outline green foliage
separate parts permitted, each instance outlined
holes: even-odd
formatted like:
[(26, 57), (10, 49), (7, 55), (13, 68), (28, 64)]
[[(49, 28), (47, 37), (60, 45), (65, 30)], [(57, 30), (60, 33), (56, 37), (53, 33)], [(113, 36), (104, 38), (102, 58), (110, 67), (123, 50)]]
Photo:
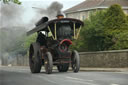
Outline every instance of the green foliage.
[(123, 11), (121, 7), (119, 6), (121, 5), (114, 4), (116, 5), (112, 5), (107, 11), (105, 21), (105, 28), (108, 33), (112, 32), (110, 33), (113, 34), (115, 34), (113, 32), (121, 32), (119, 31), (123, 30), (127, 29), (127, 22), (126, 24), (127, 21), (126, 16)]
[(14, 54), (17, 55), (15, 54), (20, 54), (24, 55), (26, 53), (26, 49), (25, 51), (23, 47), (24, 37), (25, 37), (23, 33), (25, 31), (20, 30), (8, 29), (4, 28), (0, 28), (0, 51), (3, 53), (7, 53), (5, 52), (10, 53), (14, 55)]
[(7, 52), (8, 53), (11, 55), (15, 55), (19, 54), (26, 55), (26, 51), (27, 52), (29, 47), (31, 43), (36, 41), (37, 34), (36, 33), (30, 36), (26, 36), (25, 33), (26, 35), (26, 30), (24, 29), (22, 30), (18, 29), (20, 30), (16, 29), (18, 30), (13, 29), (9, 28), (11, 29), (2, 28), (4, 29), (0, 29), (0, 52), (5, 53)]
[(127, 23), (128, 21), (128, 15), (126, 17), (127, 19)]
[(70, 49), (74, 50), (73, 49), (80, 51), (86, 50), (84, 49), (87, 47), (83, 46), (85, 47), (81, 47), (85, 44), (81, 41), (83, 41), (82, 37), (80, 36), (77, 40), (73, 41), (73, 43), (70, 48)]
[(111, 37), (111, 42), (114, 44), (110, 47), (108, 48), (111, 49), (125, 49), (127, 48), (126, 43), (128, 46), (128, 42), (125, 36), (127, 36), (128, 30), (128, 25), (127, 18), (122, 9), (120, 6), (121, 5), (114, 4), (116, 5), (112, 5), (107, 11), (105, 21), (105, 34), (110, 37)]
[(85, 20), (85, 26), (82, 31), (81, 34), (81, 35), (84, 40), (82, 41), (86, 43), (85, 44), (87, 48), (85, 48), (89, 51), (104, 50), (105, 48), (104, 44), (105, 42), (104, 43), (105, 38), (104, 29), (104, 21), (103, 23), (106, 11), (98, 11), (94, 14), (91, 14), (89, 19), (87, 20)]
[(115, 50), (124, 49), (128, 49), (128, 30), (125, 30), (121, 32), (120, 33), (115, 35), (116, 40), (115, 44), (109, 49), (117, 49)]
[(20, 4), (19, 5), (22, 3), (18, 0), (0, 0), (1, 1), (3, 1), (3, 3), (8, 4), (6, 3), (12, 2), (16, 4)]
[(24, 49), (28, 49), (31, 43), (35, 42), (36, 40), (37, 34), (36, 33), (34, 34), (30, 35), (32, 36), (27, 36), (24, 41)]
[(124, 49), (128, 49), (128, 16), (125, 15), (120, 5), (115, 4), (115, 5), (110, 6), (107, 10), (97, 11), (96, 12), (96, 13), (91, 14), (89, 18), (84, 21), (85, 25), (82, 30), (80, 36), (82, 38), (74, 42), (76, 47), (71, 47), (74, 49), (76, 49), (80, 51), (96, 51), (111, 50)]

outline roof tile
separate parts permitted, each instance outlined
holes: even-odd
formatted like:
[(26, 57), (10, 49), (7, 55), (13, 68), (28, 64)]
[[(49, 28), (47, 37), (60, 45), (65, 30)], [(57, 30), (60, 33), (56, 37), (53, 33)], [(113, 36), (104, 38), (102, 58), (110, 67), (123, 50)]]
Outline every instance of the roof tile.
[(120, 4), (122, 6), (128, 7), (128, 0), (87, 0), (75, 6), (64, 11), (65, 13), (78, 11), (81, 10), (95, 7), (101, 7), (105, 6), (108, 7), (113, 4)]

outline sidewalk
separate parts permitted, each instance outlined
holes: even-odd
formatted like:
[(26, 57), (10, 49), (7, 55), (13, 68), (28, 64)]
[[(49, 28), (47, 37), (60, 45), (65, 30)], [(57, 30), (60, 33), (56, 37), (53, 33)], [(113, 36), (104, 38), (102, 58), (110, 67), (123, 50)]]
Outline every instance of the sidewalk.
[[(95, 71), (100, 72), (128, 72), (128, 68), (93, 68), (89, 67), (91, 68), (85, 67), (80, 67), (80, 71), (93, 71), (97, 72)], [(1, 67), (10, 68), (14, 68), (25, 69), (29, 69), (29, 66), (0, 66), (1, 69)], [(55, 70), (58, 68), (55, 66), (52, 68)], [(70, 66), (69, 70), (71, 71), (72, 70)], [(43, 69), (44, 69), (43, 65), (42, 68)]]
[[(89, 67), (91, 68), (85, 67), (80, 67), (80, 71), (87, 71), (92, 72), (90, 71), (94, 72), (92, 71), (99, 72), (128, 72), (128, 68), (93, 68)], [(69, 70), (71, 71), (72, 69), (70, 66)], [(52, 68), (56, 70), (57, 68), (56, 67)]]
[(83, 71), (97, 71), (110, 72), (128, 72), (128, 68), (85, 68), (81, 67), (80, 70)]

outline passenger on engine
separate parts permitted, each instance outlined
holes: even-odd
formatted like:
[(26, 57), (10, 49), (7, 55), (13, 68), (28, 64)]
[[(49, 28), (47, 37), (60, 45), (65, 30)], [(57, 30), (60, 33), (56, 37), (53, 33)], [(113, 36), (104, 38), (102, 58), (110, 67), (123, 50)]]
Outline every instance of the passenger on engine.
[(59, 11), (56, 17), (58, 18), (56, 19), (60, 19), (64, 18), (64, 15)]

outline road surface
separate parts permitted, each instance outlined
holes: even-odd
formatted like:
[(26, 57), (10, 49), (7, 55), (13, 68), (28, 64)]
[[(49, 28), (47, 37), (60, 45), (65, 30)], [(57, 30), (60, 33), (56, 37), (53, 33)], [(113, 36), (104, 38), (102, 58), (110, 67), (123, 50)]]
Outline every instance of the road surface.
[(52, 74), (48, 75), (49, 74), (45, 74), (43, 70), (42, 71), (41, 73), (35, 74), (30, 73), (30, 71), (28, 67), (0, 67), (0, 85), (128, 85), (128, 72), (84, 72), (74, 73), (71, 71), (70, 71), (66, 73), (60, 73), (56, 70), (54, 70)]

